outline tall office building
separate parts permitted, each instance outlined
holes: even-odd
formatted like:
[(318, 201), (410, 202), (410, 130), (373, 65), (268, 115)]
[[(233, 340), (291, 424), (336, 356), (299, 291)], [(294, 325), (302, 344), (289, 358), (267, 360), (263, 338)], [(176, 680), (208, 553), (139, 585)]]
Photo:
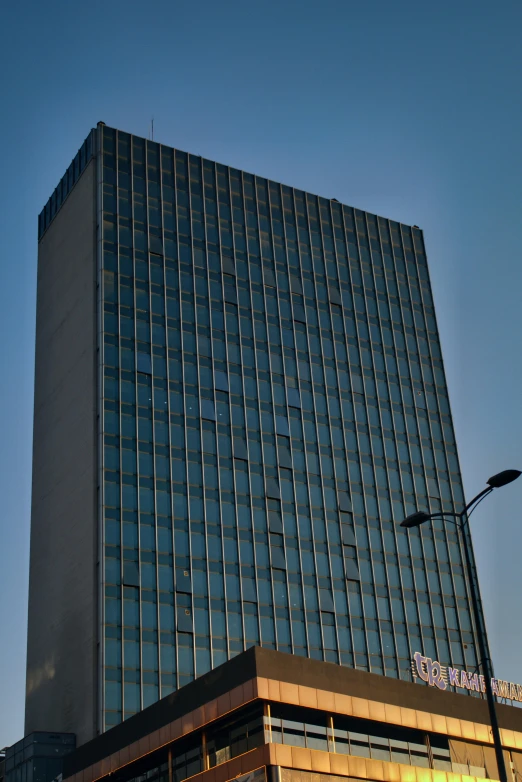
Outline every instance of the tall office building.
[(454, 529), (439, 520), (407, 533), (396, 524), (415, 509), (452, 510), (464, 501), (422, 231), (98, 124), (90, 134), (40, 215), (26, 733), (40, 729), (75, 732), (79, 745), (254, 644), (410, 681), (413, 652), (470, 668), (477, 664), (461, 551)]

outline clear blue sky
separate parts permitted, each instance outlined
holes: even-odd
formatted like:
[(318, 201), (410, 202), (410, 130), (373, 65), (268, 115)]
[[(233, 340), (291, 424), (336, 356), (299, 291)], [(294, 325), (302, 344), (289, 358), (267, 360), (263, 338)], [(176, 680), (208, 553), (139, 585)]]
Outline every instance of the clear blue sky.
[[(0, 468), (3, 501), (0, 513), (0, 748), (23, 736), (27, 591), (30, 511), (37, 215), (88, 132), (98, 120), (146, 137), (153, 116), (156, 140), (424, 229), (466, 491), (471, 497), (493, 472), (522, 465), (521, 363), (522, 359), (522, 268), (520, 250), (522, 186), (522, 105), (520, 96), (522, 7), (517, 0), (440, 0), (436, 3), (380, 0), (148, 0), (91, 0), (90, 4), (58, 0), (3, 4), (0, 37), (0, 71), (2, 75), (0, 280), (2, 352)], [(489, 497), (473, 517), (474, 539), (497, 676), (520, 682), (521, 613), (522, 480)]]

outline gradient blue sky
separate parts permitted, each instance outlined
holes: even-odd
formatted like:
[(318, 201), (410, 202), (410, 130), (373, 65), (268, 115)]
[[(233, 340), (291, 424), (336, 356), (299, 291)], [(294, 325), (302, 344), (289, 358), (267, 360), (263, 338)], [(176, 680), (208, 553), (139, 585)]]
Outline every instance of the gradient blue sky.
[[(411, 0), (249, 0), (147, 0), (91, 0), (89, 4), (61, 0), (3, 4), (0, 37), (0, 72), (2, 76), (0, 310), (2, 345), (0, 475), (3, 503), (0, 513), (0, 748), (23, 736), (30, 502), (37, 234), (37, 216), (91, 127), (100, 121), (147, 137), (153, 116), (156, 140), (424, 229), (465, 486), (471, 497), (491, 474), (508, 467), (522, 467), (521, 357), (522, 277), (520, 250), (522, 158), (521, 49), (522, 7), (517, 0), (440, 0), (436, 4)], [(492, 495), (473, 516), (474, 541), (497, 676), (520, 682), (521, 613), (522, 480)]]

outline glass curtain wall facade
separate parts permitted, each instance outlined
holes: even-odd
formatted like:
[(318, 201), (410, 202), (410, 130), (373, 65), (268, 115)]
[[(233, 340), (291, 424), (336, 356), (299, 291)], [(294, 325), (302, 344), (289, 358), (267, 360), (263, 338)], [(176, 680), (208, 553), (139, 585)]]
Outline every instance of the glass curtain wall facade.
[(100, 467), (101, 473), (103, 730), (113, 725), (254, 644), (411, 680), (410, 662), (414, 651), (457, 665), (477, 665), (461, 553), (454, 528), (439, 520), (407, 533), (395, 524), (414, 509), (452, 510), (464, 501), (422, 231), (106, 127), (98, 128), (100, 257)]

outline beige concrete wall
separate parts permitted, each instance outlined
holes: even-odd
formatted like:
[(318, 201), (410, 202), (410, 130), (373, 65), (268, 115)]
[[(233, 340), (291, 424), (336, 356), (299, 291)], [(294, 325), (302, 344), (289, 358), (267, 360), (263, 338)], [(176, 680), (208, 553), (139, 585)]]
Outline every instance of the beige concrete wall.
[(37, 730), (75, 732), (79, 745), (96, 735), (97, 596), (96, 581), (97, 542), (96, 361), (96, 221), (95, 207), (96, 163), (93, 159), (84, 172), (39, 244), (37, 304), (31, 537), (25, 733)]

